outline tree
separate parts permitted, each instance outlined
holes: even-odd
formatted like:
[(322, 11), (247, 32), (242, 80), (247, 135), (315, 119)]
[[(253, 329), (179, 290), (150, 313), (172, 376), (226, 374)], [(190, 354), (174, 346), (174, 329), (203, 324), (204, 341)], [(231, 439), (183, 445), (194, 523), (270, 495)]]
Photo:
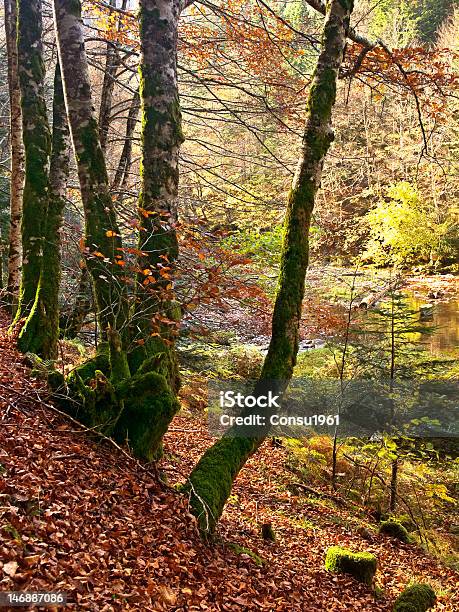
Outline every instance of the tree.
[[(134, 325), (130, 317), (123, 245), (109, 188), (107, 170), (97, 122), (94, 115), (81, 17), (81, 4), (72, 0), (54, 0), (54, 13), (67, 109), (77, 165), (86, 224), (85, 233), (85, 253), (96, 296), (96, 309), (101, 328), (108, 343), (108, 355), (101, 350), (95, 358), (74, 371), (69, 379), (70, 393), (78, 397), (83, 406), (82, 418), (92, 426), (99, 427), (122, 442), (128, 439), (134, 454), (152, 459), (161, 448), (161, 440), (179, 406), (175, 396), (176, 382), (175, 354), (166, 327), (161, 327), (160, 333), (151, 334), (151, 318), (162, 311), (163, 292), (170, 296), (170, 274), (164, 279), (165, 264), (177, 257), (177, 240), (174, 227), (178, 177), (178, 150), (181, 138), (176, 72), (176, 51), (179, 4), (143, 0), (140, 5), (142, 58), (140, 95), (143, 114), (142, 148), (143, 188), (139, 211), (140, 224), (139, 275), (142, 279), (138, 293), (141, 298)], [(143, 331), (133, 351), (129, 332), (138, 327)]]
[(100, 142), (98, 123), (95, 116), (81, 21), (81, 6), (79, 1), (69, 0), (54, 0), (54, 17), (68, 118), (77, 165), (85, 218), (85, 254), (88, 267), (93, 283), (100, 328), (105, 335), (109, 328), (116, 334), (125, 329), (127, 304), (125, 283), (121, 280), (122, 266), (116, 264), (122, 259), (121, 249), (122, 243), (111, 196), (105, 160)]
[(24, 352), (32, 352), (46, 359), (57, 359), (59, 330), (59, 291), (61, 274), (60, 255), (60, 233), (65, 203), (64, 197), (66, 189), (69, 167), (69, 132), (59, 62), (57, 62), (55, 70), (53, 104), (52, 150), (49, 174), (49, 180), (44, 225), (44, 239), (40, 275), (33, 307), (18, 338), (18, 347)]
[(33, 306), (41, 272), (41, 262), (44, 238), (44, 222), (47, 208), (48, 188), (48, 172), (51, 149), (51, 136), (48, 122), (44, 88), (45, 69), (43, 59), (42, 24), (42, 0), (18, 0), (18, 69), (20, 86), (23, 128), (23, 139), (25, 154), (25, 180), (23, 196), (22, 229), (22, 276), (19, 294), (19, 298), (15, 321), (28, 316)]
[[(345, 0), (333, 0), (327, 4), (322, 46), (309, 93), (306, 127), (304, 131), (302, 151), (289, 196), (285, 225), (281, 259), (281, 266), (272, 322), (272, 337), (260, 378), (256, 386), (254, 394), (266, 391), (267, 386), (277, 394), (283, 394), (292, 376), (298, 350), (298, 341), (309, 249), (308, 236), (316, 195), (320, 185), (324, 159), (333, 140), (333, 132), (331, 123), (333, 107), (335, 103), (338, 74), (343, 58), (353, 2)], [(233, 429), (216, 443), (205, 453), (191, 473), (187, 485), (193, 510), (198, 518), (201, 529), (205, 532), (213, 531), (230, 494), (233, 482), (241, 468), (262, 442), (263, 438), (238, 436), (238, 431)]]
[(18, 68), (17, 33), (17, 4), (15, 0), (4, 0), (5, 29), (8, 64), (9, 103), (10, 109), (10, 140), (11, 158), (10, 217), (8, 263), (7, 294), (13, 316), (15, 312), (20, 282), (21, 250), (21, 232), (20, 227), (24, 178), (24, 153), (22, 141), (22, 117)]
[(393, 265), (401, 267), (412, 265), (416, 262), (430, 262), (439, 264), (443, 258), (454, 254), (451, 242), (457, 227), (437, 211), (434, 206), (422, 200), (418, 192), (410, 183), (404, 181), (391, 185), (387, 190), (387, 198), (379, 201), (369, 212), (366, 217), (369, 228), (369, 239), (364, 257), (378, 265)]
[[(142, 151), (141, 174), (142, 187), (139, 202), (139, 269), (138, 298), (141, 315), (137, 317), (136, 323), (147, 336), (153, 332), (159, 335), (150, 338), (141, 352), (146, 356), (152, 352), (162, 356), (163, 365), (159, 368), (167, 377), (172, 388), (178, 389), (178, 371), (172, 341), (171, 326), (181, 315), (174, 306), (171, 281), (174, 263), (178, 255), (178, 243), (176, 233), (178, 185), (179, 181), (179, 152), (183, 139), (177, 77), (177, 47), (180, 4), (179, 0), (140, 0), (140, 39), (141, 43), (140, 82), (140, 91), (142, 119)], [(168, 321), (159, 321), (158, 331), (151, 325), (166, 315)]]

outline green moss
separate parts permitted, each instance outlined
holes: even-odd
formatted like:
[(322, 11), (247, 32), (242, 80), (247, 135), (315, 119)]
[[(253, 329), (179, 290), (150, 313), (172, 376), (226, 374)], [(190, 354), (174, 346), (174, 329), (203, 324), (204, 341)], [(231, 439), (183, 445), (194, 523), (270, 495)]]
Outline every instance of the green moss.
[(180, 405), (174, 394), (170, 389), (165, 378), (159, 374), (152, 372), (142, 374), (138, 374), (124, 381), (116, 387), (117, 396), (124, 402), (124, 410), (118, 422), (114, 435), (116, 440), (122, 443), (127, 442), (135, 456), (151, 461), (158, 458), (161, 451), (162, 438), (166, 432), (173, 417), (179, 409)]
[(174, 347), (165, 343), (160, 337), (151, 337), (142, 345), (140, 345), (128, 354), (128, 362), (131, 373), (133, 374), (137, 373), (142, 374), (149, 372), (155, 372), (163, 376), (172, 390), (176, 392), (180, 389), (180, 380), (177, 357)]
[(25, 177), (23, 197), (23, 210), (21, 227), (23, 256), (22, 275), (15, 321), (28, 316), (34, 304), (41, 271), (42, 251), (44, 241), (45, 223), (48, 205), (48, 170), (51, 148), (51, 135), (48, 122), (44, 88), (45, 70), (42, 49), (42, 26), (41, 3), (36, 0), (18, 0), (18, 67), (21, 95), (21, 102), (23, 125), (23, 139), (25, 155)]
[(410, 543), (410, 537), (408, 531), (400, 522), (390, 519), (382, 522), (379, 529), (380, 533), (397, 539), (405, 543)]
[[(110, 372), (110, 364), (108, 354), (105, 352), (99, 352), (96, 356), (88, 360), (71, 371), (68, 377), (69, 382), (72, 382), (73, 377), (78, 376), (84, 381), (87, 382), (93, 379), (97, 370), (101, 371), (108, 376)], [(106, 345), (101, 345), (98, 350), (106, 348)]]
[(213, 533), (226, 501), (230, 495), (233, 481), (242, 466), (250, 455), (256, 448), (258, 441), (250, 438), (236, 437), (223, 437), (214, 444), (202, 457), (192, 472), (188, 481), (182, 490), (190, 496), (190, 504), (192, 511), (197, 518), (201, 531), (205, 536)]
[(74, 371), (71, 379), (67, 380), (69, 393), (73, 408), (73, 416), (89, 428), (94, 429), (108, 436), (112, 435), (116, 424), (122, 409), (122, 405), (115, 393), (115, 389), (106, 376), (100, 370), (96, 370), (92, 379), (86, 382)]
[(130, 372), (127, 353), (123, 350), (120, 333), (110, 327), (107, 330), (107, 334), (109, 350), (110, 374), (111, 381), (115, 384), (130, 376)]
[(326, 554), (325, 565), (326, 570), (332, 572), (349, 574), (359, 581), (369, 585), (371, 585), (377, 569), (377, 558), (370, 553), (364, 552), (355, 553), (345, 548), (334, 546), (328, 549)]
[(389, 520), (395, 521), (402, 525), (408, 532), (409, 533), (414, 531), (418, 528), (414, 520), (407, 514), (401, 514), (403, 515), (393, 516), (389, 517)]
[(262, 567), (266, 564), (266, 560), (253, 551), (248, 548), (239, 545), (235, 543), (229, 543), (227, 544), (236, 554), (241, 555), (243, 554), (248, 556), (254, 561), (257, 566)]
[(52, 370), (48, 375), (48, 384), (50, 388), (53, 392), (61, 392), (65, 390), (66, 382), (65, 377), (62, 373), (56, 370)]
[(432, 588), (426, 584), (413, 584), (404, 590), (396, 601), (393, 610), (395, 612), (425, 612), (435, 604), (436, 596)]
[(336, 70), (330, 67), (326, 67), (321, 70), (320, 75), (311, 87), (308, 106), (311, 113), (318, 117), (323, 121), (327, 122), (330, 121), (332, 110), (336, 97)]

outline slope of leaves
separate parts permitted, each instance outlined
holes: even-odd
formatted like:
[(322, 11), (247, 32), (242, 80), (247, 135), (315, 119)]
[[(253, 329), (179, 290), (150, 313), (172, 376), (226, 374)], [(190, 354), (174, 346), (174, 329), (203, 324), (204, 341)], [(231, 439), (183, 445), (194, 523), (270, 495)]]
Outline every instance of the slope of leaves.
[[(454, 586), (458, 576), (419, 551), (376, 535), (371, 543), (363, 542), (349, 527), (350, 518), (341, 510), (315, 504), (293, 496), (286, 491), (285, 449), (266, 446), (241, 475), (222, 523), (220, 543), (209, 545), (199, 539), (194, 518), (188, 513), (187, 500), (163, 483), (151, 466), (141, 465), (105, 441), (92, 440), (89, 433), (54, 410), (41, 383), (32, 379), (23, 359), (13, 348), (3, 319), (0, 344), (0, 590), (67, 590), (71, 610), (215, 610), (331, 610), (388, 611), (394, 598), (409, 579), (422, 576), (443, 590), (437, 610), (453, 611)], [(322, 569), (325, 547), (337, 543), (370, 550), (378, 555), (383, 596), (376, 600), (372, 592), (349, 578), (330, 575)], [(172, 480), (180, 480), (211, 440), (201, 419), (179, 415), (167, 438), (166, 456), (161, 466)], [(259, 524), (272, 521), (279, 541), (270, 544), (261, 540)], [(265, 561), (258, 566), (250, 550)], [(304, 528), (305, 516), (315, 528)]]

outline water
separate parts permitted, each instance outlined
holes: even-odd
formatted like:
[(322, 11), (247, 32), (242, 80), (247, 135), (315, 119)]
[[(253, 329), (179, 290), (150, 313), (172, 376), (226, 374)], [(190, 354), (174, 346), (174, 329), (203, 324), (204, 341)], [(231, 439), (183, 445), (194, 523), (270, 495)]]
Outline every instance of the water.
[(407, 295), (407, 306), (413, 310), (418, 311), (421, 305), (429, 303), (433, 305), (433, 319), (427, 322), (429, 325), (433, 325), (435, 329), (432, 334), (420, 334), (420, 340), (428, 346), (431, 353), (436, 355), (442, 352), (457, 348), (459, 348), (459, 300), (455, 299), (442, 301), (438, 300), (427, 300), (409, 292)]

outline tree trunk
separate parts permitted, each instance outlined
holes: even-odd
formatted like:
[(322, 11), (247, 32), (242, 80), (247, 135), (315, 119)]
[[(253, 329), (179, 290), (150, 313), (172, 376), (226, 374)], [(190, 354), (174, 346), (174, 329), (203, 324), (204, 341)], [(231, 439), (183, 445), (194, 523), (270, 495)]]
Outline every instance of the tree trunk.
[(104, 73), (99, 114), (99, 126), (100, 142), (102, 150), (105, 154), (107, 146), (108, 135), (111, 119), (111, 113), (116, 71), (119, 65), (115, 49), (113, 48), (112, 44), (107, 43), (106, 57), (106, 61)]
[[(127, 182), (132, 156), (132, 141), (134, 134), (140, 107), (140, 100), (139, 91), (137, 90), (132, 99), (128, 114), (123, 148), (113, 182), (112, 187), (112, 191), (116, 193), (120, 188), (123, 189)], [(123, 198), (119, 197), (116, 199), (120, 200)]]
[(10, 194), (10, 220), (7, 279), (6, 287), (8, 304), (14, 317), (16, 309), (20, 282), (21, 256), (21, 217), (24, 182), (24, 154), (22, 138), (22, 121), (21, 98), (18, 71), (17, 26), (17, 7), (16, 0), (4, 0), (5, 28), (6, 42), (8, 61), (8, 75), (10, 118), (11, 181)]
[(18, 0), (18, 61), (23, 127), (23, 138), (25, 154), (25, 180), (23, 198), (22, 227), (22, 249), (23, 253), (22, 274), (17, 311), (15, 321), (28, 316), (34, 303), (40, 277), (46, 214), (48, 203), (48, 172), (51, 148), (51, 136), (47, 116), (47, 111), (44, 90), (45, 69), (43, 59), (42, 26), (42, 0)]
[(18, 345), (23, 352), (32, 352), (46, 359), (56, 359), (58, 351), (59, 325), (59, 292), (61, 273), (60, 251), (61, 247), (60, 238), (65, 202), (64, 198), (66, 189), (69, 169), (69, 154), (70, 142), (66, 111), (59, 62), (56, 63), (54, 82), (52, 148), (49, 179), (49, 192), (40, 280), (33, 308), (19, 336)]
[(397, 503), (398, 474), (399, 463), (398, 458), (392, 460), (391, 467), (391, 474), (390, 497), (390, 501), (389, 508), (392, 513), (395, 511)]
[(116, 264), (123, 259), (121, 238), (110, 193), (106, 165), (100, 142), (98, 126), (94, 111), (89, 74), (84, 42), (80, 0), (54, 0), (55, 23), (67, 110), (78, 172), (85, 217), (85, 252), (88, 267), (94, 286), (97, 314), (101, 331), (105, 334), (109, 328), (120, 331), (126, 326), (127, 314), (126, 288), (125, 283), (121, 278), (123, 270), (122, 266)]
[[(311, 217), (317, 192), (320, 185), (324, 159), (333, 140), (332, 111), (335, 103), (338, 74), (342, 62), (353, 4), (352, 0), (331, 0), (328, 4), (321, 51), (311, 85), (308, 102), (308, 115), (303, 140), (302, 152), (289, 195), (282, 250), (281, 267), (272, 323), (272, 337), (260, 378), (255, 390), (255, 395), (268, 388), (280, 394), (285, 390), (292, 376), (296, 360), (309, 247), (308, 240)], [(191, 473), (186, 488), (190, 495), (191, 505), (203, 532), (213, 532), (231, 490), (233, 482), (242, 466), (263, 440), (263, 436), (253, 438), (245, 437), (234, 427), (231, 432), (223, 437), (206, 452)]]
[(143, 272), (139, 276), (138, 300), (140, 307), (137, 311), (136, 324), (143, 332), (160, 334), (147, 342), (139, 352), (144, 358), (153, 354), (160, 355), (157, 371), (166, 375), (172, 388), (178, 389), (178, 371), (173, 344), (173, 326), (158, 319), (166, 317), (172, 322), (180, 318), (179, 309), (174, 307), (172, 285), (174, 263), (178, 255), (178, 245), (175, 227), (177, 219), (177, 205), (179, 174), (179, 150), (183, 140), (177, 77), (177, 44), (180, 4), (178, 0), (140, 0), (140, 29), (141, 51), (140, 74), (140, 92), (142, 116), (142, 162), (141, 166), (142, 188), (139, 204), (140, 236), (139, 241), (139, 269)]
[[(111, 121), (111, 117), (113, 94), (115, 84), (116, 74), (120, 65), (120, 59), (113, 44), (109, 40), (106, 44), (106, 57), (103, 84), (102, 85), (101, 99), (99, 113), (99, 127), (100, 141), (102, 150), (105, 155), (107, 144), (108, 134)], [(116, 7), (116, 0), (110, 0), (110, 6)], [(124, 11), (126, 4), (126, 0), (123, 3), (122, 8)]]
[(80, 332), (83, 326), (86, 317), (92, 310), (93, 306), (91, 281), (87, 267), (85, 265), (81, 272), (77, 292), (76, 292), (74, 305), (72, 310), (61, 317), (61, 332), (63, 336), (68, 339), (75, 338)]

